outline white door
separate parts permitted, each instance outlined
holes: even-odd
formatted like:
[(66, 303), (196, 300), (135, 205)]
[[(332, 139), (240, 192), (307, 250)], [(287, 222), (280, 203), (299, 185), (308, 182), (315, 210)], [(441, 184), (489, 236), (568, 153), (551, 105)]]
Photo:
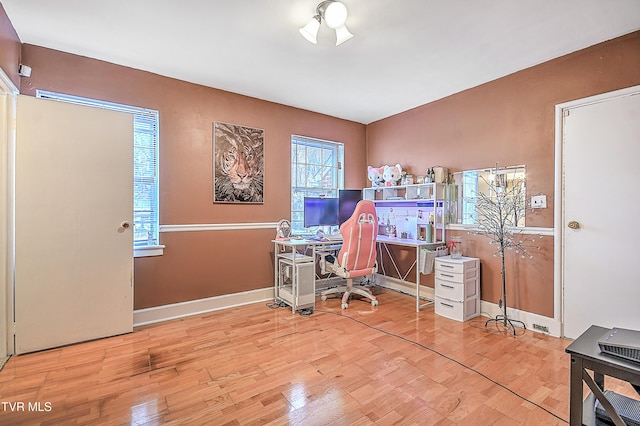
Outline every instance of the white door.
[(6, 109), (7, 101), (7, 95), (4, 91), (2, 86), (0, 86), (0, 145), (3, 149), (0, 152), (0, 225), (0, 245), (0, 363), (7, 355), (7, 325), (8, 315), (6, 314), (7, 302), (7, 291), (5, 278), (7, 277), (5, 268), (8, 262), (3, 261), (7, 258), (6, 248), (8, 245), (8, 239), (6, 234), (7, 226), (7, 208), (6, 201), (8, 197), (6, 177), (7, 177), (7, 171), (6, 167), (7, 161), (5, 154), (7, 150), (7, 139), (8, 131), (7, 127), (8, 117)]
[(133, 313), (132, 302), (133, 244), (132, 232), (133, 196), (133, 117), (127, 114), (23, 96), (19, 96), (17, 114), (15, 213), (15, 315), (16, 353), (23, 353), (132, 331)]
[[(638, 257), (638, 245), (640, 238), (637, 215), (640, 211), (640, 195), (638, 190), (640, 182), (640, 95), (625, 95), (569, 109), (563, 120), (563, 163), (564, 181), (563, 194), (564, 206), (562, 218), (564, 307), (563, 318), (564, 336), (575, 339), (593, 324), (609, 328), (614, 327), (640, 329), (640, 261)], [(568, 228), (571, 221), (578, 223), (578, 229)]]

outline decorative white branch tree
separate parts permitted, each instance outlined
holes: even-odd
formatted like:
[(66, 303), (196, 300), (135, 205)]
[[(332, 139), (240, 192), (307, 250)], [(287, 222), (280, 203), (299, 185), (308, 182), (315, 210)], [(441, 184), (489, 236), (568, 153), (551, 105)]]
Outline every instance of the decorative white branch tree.
[(478, 224), (476, 229), (470, 233), (484, 236), (490, 239), (489, 245), (497, 244), (494, 256), (500, 256), (501, 263), (502, 292), (499, 306), (503, 313), (487, 321), (485, 326), (492, 322), (501, 323), (507, 329), (511, 329), (516, 334), (514, 322), (521, 324), (526, 329), (525, 324), (521, 321), (509, 319), (507, 312), (507, 300), (505, 266), (505, 251), (512, 250), (523, 258), (533, 258), (529, 251), (540, 248), (534, 244), (536, 240), (542, 238), (541, 235), (524, 234), (523, 228), (517, 226), (520, 220), (524, 218), (527, 207), (525, 181), (514, 176), (509, 177), (508, 173), (498, 174), (499, 169), (497, 165), (492, 178), (488, 181), (482, 177), (490, 190), (486, 193), (482, 191), (478, 191), (475, 207)]

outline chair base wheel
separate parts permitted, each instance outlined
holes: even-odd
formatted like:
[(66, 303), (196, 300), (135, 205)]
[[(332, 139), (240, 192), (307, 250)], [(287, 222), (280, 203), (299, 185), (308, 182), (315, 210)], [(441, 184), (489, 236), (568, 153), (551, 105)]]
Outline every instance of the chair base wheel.
[(327, 296), (326, 295), (322, 295), (321, 298), (322, 301), (326, 301), (327, 300)]
[(378, 301), (376, 300), (372, 300), (371, 303), (372, 306), (378, 306)]
[(348, 303), (344, 302), (341, 304), (341, 308), (343, 309), (347, 309), (348, 307)]

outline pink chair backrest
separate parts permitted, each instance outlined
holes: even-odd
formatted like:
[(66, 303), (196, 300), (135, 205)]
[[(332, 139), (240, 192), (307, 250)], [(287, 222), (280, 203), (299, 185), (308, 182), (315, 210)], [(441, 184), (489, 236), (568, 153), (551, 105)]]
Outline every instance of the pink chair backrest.
[(373, 202), (365, 200), (358, 202), (351, 217), (344, 222), (339, 228), (343, 238), (343, 244), (338, 256), (338, 262), (345, 270), (351, 272), (351, 276), (365, 275), (369, 274), (376, 263), (376, 239), (378, 227), (375, 207)]

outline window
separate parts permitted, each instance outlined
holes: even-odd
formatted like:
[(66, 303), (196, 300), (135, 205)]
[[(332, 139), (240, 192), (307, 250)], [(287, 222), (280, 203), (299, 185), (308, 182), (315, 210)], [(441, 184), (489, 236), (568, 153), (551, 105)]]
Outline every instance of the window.
[(344, 172), (342, 166), (344, 159), (344, 145), (341, 143), (326, 141), (293, 135), (291, 147), (291, 215), (292, 231), (299, 234), (312, 232), (315, 230), (304, 228), (304, 197), (317, 197), (321, 196), (337, 198), (339, 189), (344, 189)]
[(159, 138), (158, 119), (158, 111), (68, 95), (38, 90), (36, 96), (42, 98), (117, 111), (133, 114), (134, 120), (134, 248), (138, 249), (157, 246), (159, 225), (158, 210), (158, 142)]
[(479, 182), (478, 175), (478, 171), (465, 171), (463, 174), (463, 190), (462, 192), (464, 195), (462, 207), (462, 223), (467, 224), (478, 224), (478, 215), (476, 209), (479, 188), (478, 187)]
[(508, 217), (509, 222), (516, 226), (525, 226), (526, 196), (526, 165), (519, 165), (493, 169), (470, 170), (454, 173), (455, 180), (463, 192), (458, 194), (458, 201), (462, 209), (461, 224), (476, 225), (478, 221), (478, 214), (477, 207), (481, 196), (492, 200), (496, 200), (503, 196), (514, 207), (513, 215)]

